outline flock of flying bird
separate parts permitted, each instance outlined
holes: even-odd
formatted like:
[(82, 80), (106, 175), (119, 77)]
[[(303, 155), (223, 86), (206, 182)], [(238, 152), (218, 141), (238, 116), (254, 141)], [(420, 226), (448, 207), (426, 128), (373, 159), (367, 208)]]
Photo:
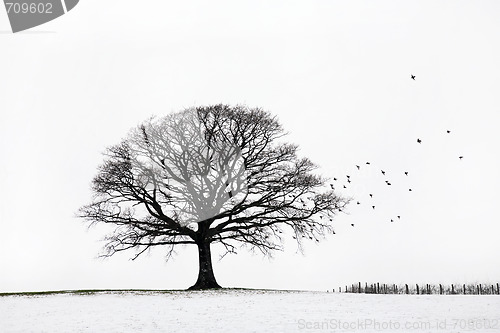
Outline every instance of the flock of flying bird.
[[(347, 183), (341, 184), (343, 189), (347, 189), (351, 181), (351, 176), (346, 174), (346, 179)], [(331, 189), (335, 191), (335, 182), (340, 182), (339, 178), (333, 178), (334, 183), (329, 184)], [(401, 219), (401, 215), (397, 215), (394, 217), (390, 218), (390, 222), (392, 223), (396, 221)], [(386, 186), (392, 186), (392, 184), (389, 180), (385, 180)], [(376, 210), (376, 206), (372, 202), (370, 205), (372, 210)], [(418, 144), (422, 144), (422, 140), (419, 138), (417, 138), (416, 141)], [(361, 165), (354, 165), (358, 171), (361, 170)], [(386, 171), (382, 169), (380, 171), (383, 176), (386, 176)], [(370, 199), (373, 199), (374, 195), (373, 193), (369, 193)], [(410, 76), (412, 80), (415, 80), (416, 76), (412, 74), (411, 76)], [(407, 176), (409, 175), (409, 171), (404, 171), (404, 175)], [(411, 187), (408, 187), (408, 193), (413, 191)], [(452, 130), (446, 130), (446, 134), (450, 134)], [(361, 205), (361, 201), (356, 201), (356, 205)], [(457, 157), (461, 160), (465, 157), (461, 155), (461, 156)], [(370, 162), (366, 162), (365, 165), (370, 166), (371, 164)], [(351, 225), (353, 227), (356, 225), (352, 222)], [(319, 217), (322, 218), (322, 216)]]

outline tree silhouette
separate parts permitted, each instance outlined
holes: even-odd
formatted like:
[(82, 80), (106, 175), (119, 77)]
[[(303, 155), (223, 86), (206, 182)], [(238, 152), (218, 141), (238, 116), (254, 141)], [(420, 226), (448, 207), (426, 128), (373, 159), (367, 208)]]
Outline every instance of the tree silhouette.
[(93, 225), (99, 223), (115, 225), (114, 231), (105, 237), (106, 243), (103, 256), (110, 256), (117, 252), (132, 249), (136, 250), (133, 260), (153, 246), (167, 247), (167, 259), (171, 257), (177, 244), (192, 244), (198, 246), (199, 262), (198, 280), (190, 289), (220, 288), (213, 272), (211, 253), (211, 243), (221, 243), (226, 253), (235, 253), (238, 246), (244, 246), (270, 256), (274, 250), (282, 250), (287, 227), (301, 250), (303, 238), (318, 240), (328, 233), (334, 233), (330, 219), (347, 204), (348, 200), (337, 195), (325, 185), (326, 179), (312, 172), (317, 168), (309, 159), (297, 157), (298, 146), (283, 142), (284, 131), (277, 119), (261, 109), (242, 106), (216, 105), (189, 109), (160, 118), (151, 118), (131, 131), (121, 143), (107, 149), (104, 160), (92, 182), (93, 198), (91, 203), (80, 208), (78, 215)]

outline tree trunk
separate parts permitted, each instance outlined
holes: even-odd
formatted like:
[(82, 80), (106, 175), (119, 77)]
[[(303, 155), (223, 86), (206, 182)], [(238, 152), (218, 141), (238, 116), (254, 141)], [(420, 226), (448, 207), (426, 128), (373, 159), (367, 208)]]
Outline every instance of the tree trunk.
[(210, 242), (205, 241), (201, 241), (198, 243), (199, 265), (199, 273), (198, 278), (195, 284), (188, 289), (191, 290), (210, 289), (221, 288), (221, 286), (217, 283), (213, 271), (211, 255), (210, 246)]

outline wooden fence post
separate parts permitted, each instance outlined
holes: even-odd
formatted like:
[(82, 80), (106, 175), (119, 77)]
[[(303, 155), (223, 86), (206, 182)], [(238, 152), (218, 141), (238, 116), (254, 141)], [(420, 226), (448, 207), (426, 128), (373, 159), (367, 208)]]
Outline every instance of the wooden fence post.
[(463, 285), (463, 293), (465, 296), (466, 292), (466, 287), (464, 283)]
[(451, 288), (451, 294), (455, 294), (454, 286), (452, 283)]
[(408, 284), (405, 284), (406, 290), (406, 294), (409, 294), (409, 289)]
[(380, 286), (378, 282), (377, 283), (377, 294), (380, 294)]
[(420, 285), (416, 284), (416, 292), (418, 296), (419, 294), (419, 286)]
[(497, 294), (500, 295), (500, 292), (499, 283), (496, 284), (497, 288)]
[(358, 283), (358, 289), (359, 287), (358, 293), (361, 293), (362, 291), (361, 286), (361, 282)]
[(441, 284), (439, 284), (440, 291), (440, 295), (444, 294), (443, 293), (443, 288)]

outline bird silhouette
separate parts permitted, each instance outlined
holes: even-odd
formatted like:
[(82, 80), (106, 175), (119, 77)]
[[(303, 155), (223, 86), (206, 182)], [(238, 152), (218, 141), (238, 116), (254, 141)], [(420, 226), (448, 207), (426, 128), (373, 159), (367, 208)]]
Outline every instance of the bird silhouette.
[(393, 185), (388, 181), (386, 181), (387, 186), (388, 185)]
[(460, 161), (462, 158), (463, 160), (463, 156), (459, 156)]
[(351, 224), (352, 227), (354, 227), (354, 224)]
[(357, 205), (361, 204), (359, 203), (361, 202), (357, 201)]
[(334, 181), (337, 181), (337, 178), (333, 178)]
[(349, 183), (351, 183), (351, 180), (349, 179), (346, 181)]
[(415, 78), (416, 76), (412, 74), (411, 75), (411, 79), (415, 80)]
[(398, 214), (397, 218), (400, 219), (401, 218)]
[(348, 175), (345, 176), (349, 179), (351, 177)]
[(381, 170), (381, 172), (384, 176), (385, 175), (385, 171), (383, 170)]
[(403, 173), (407, 176), (408, 176), (408, 172), (406, 171)]
[(393, 218), (392, 220), (391, 218), (390, 222), (394, 222)]
[(411, 192), (412, 190), (410, 187), (409, 191)]
[(375, 209), (375, 206), (373, 204), (372, 209)]
[(343, 187), (345, 190), (347, 188), (344, 184)]
[(452, 132), (449, 130), (446, 131), (448, 134)]
[(360, 166), (358, 165), (356, 165), (357, 169), (360, 170)]
[(369, 194), (370, 197), (373, 198), (373, 194)]
[(333, 184), (330, 184), (331, 189), (334, 190), (334, 188)]
[(418, 142), (419, 144), (423, 141), (422, 140), (418, 138), (417, 140), (417, 144)]
[(370, 162), (366, 162), (367, 165), (370, 165)]

